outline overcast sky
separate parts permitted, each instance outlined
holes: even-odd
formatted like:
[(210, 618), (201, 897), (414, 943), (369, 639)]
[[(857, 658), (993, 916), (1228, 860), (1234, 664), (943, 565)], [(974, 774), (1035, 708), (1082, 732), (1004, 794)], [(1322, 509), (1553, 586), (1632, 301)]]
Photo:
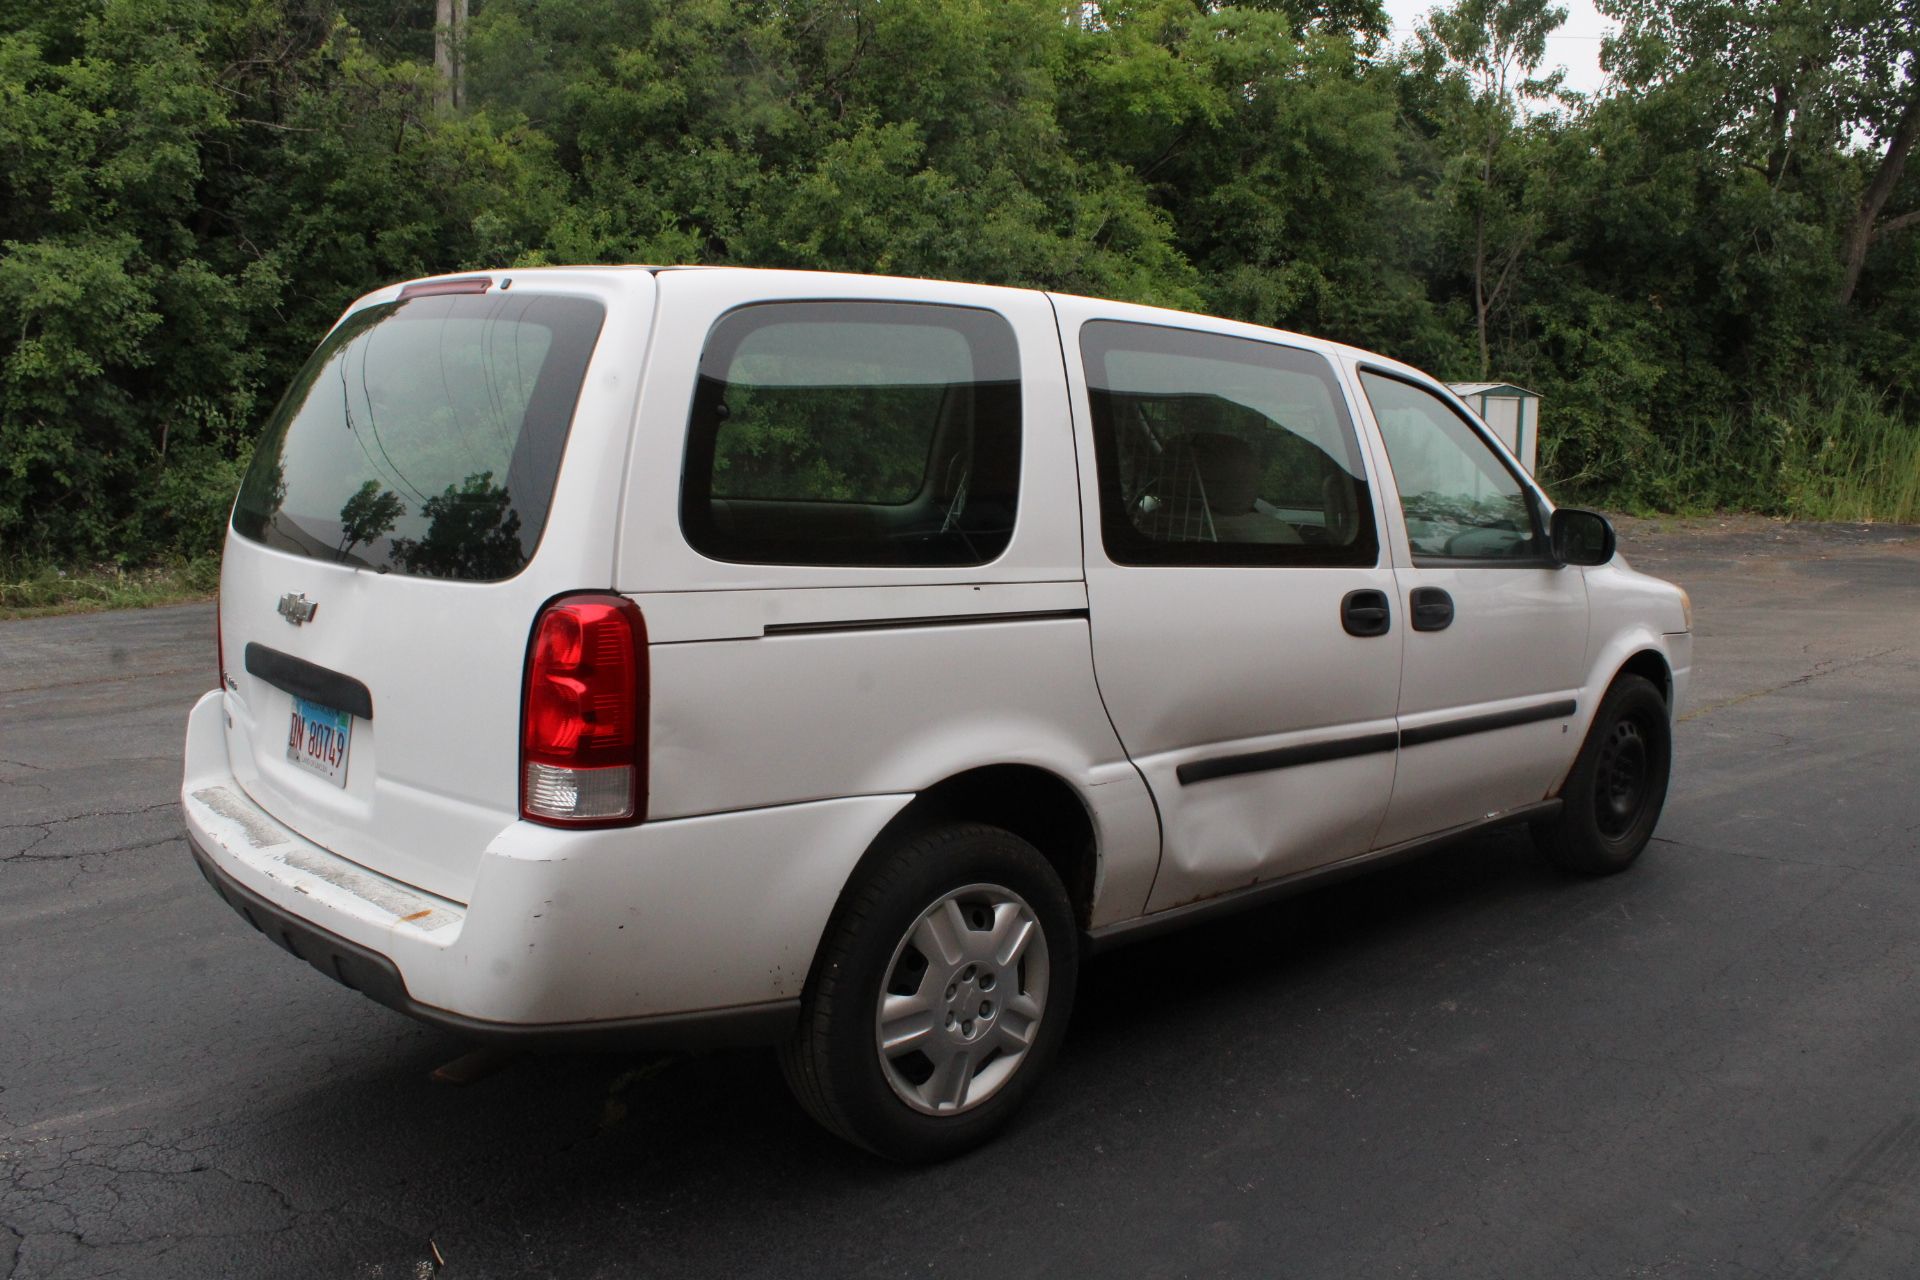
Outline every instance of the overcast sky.
[[(1558, 66), (1567, 68), (1567, 88), (1587, 93), (1597, 92), (1602, 80), (1599, 59), (1601, 37), (1611, 32), (1614, 25), (1601, 17), (1590, 0), (1558, 0), (1569, 11), (1567, 20), (1548, 41), (1546, 58), (1541, 69), (1543, 74)], [(1396, 45), (1411, 38), (1415, 29), (1428, 11), (1435, 7), (1431, 0), (1386, 0), (1386, 8), (1393, 27), (1392, 37)]]

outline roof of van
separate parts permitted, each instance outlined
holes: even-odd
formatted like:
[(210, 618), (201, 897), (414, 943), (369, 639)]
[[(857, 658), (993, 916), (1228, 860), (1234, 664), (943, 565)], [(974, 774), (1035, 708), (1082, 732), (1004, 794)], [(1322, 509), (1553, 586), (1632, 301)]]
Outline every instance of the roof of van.
[(1431, 378), (1431, 374), (1379, 353), (1320, 337), (1203, 312), (1020, 286), (986, 284), (982, 282), (888, 275), (876, 273), (822, 271), (799, 268), (696, 264), (559, 264), (456, 273), (460, 275), (565, 273), (696, 272), (727, 272), (880, 279), (903, 281), (921, 280), (947, 287), (1015, 290), (1061, 298), (1074, 298), (1169, 317), (1188, 317), (1255, 329), (1328, 354), (1337, 353), (1358, 360)]

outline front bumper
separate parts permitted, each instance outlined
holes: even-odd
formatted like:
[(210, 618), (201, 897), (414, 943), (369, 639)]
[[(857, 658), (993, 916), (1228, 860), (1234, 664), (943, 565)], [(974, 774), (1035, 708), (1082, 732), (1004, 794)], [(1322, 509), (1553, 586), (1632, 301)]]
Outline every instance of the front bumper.
[(1670, 710), (1676, 721), (1684, 714), (1688, 706), (1693, 644), (1693, 634), (1689, 632), (1664, 634), (1663, 638), (1672, 679)]
[(224, 900), (261, 932), (336, 980), (415, 1018), (482, 1039), (586, 1041), (664, 1047), (776, 1042), (793, 1027), (802, 990), (829, 915), (858, 857), (907, 797), (863, 797), (644, 824), (626, 829), (565, 831), (514, 821), (481, 854), (471, 903), (453, 903), (359, 865), (301, 837), (251, 800), (227, 757), (223, 695), (213, 691), (196, 704), (189, 720), (181, 801), (190, 844), (203, 874)]

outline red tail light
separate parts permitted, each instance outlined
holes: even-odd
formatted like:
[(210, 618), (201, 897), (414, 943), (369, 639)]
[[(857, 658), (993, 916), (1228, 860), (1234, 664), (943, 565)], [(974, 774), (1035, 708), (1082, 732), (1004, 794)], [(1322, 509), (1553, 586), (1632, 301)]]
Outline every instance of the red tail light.
[(639, 608), (629, 600), (612, 594), (566, 597), (546, 607), (535, 623), (525, 674), (521, 756), (521, 816), (527, 820), (565, 827), (627, 825), (645, 819), (649, 680), (645, 623)]

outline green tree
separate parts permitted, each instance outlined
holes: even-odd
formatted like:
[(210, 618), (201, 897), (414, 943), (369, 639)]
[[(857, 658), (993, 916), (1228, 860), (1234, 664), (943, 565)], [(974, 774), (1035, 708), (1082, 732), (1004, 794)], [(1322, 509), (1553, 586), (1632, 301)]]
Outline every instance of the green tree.
[(223, 517), (256, 418), (349, 298), (389, 278), (517, 257), (544, 224), (546, 146), (536, 136), (497, 132), (484, 115), (445, 119), (432, 113), (433, 75), (421, 63), (377, 56), (330, 10), (274, 0), (111, 0), (82, 10), (58, 7), (0, 37), (0, 168), (8, 174), (0, 207), (0, 411), (0, 541), (9, 551), (62, 556), (150, 555), (163, 548), (202, 551)]
[(1719, 127), (1718, 144), (1764, 177), (1770, 188), (1818, 185), (1836, 162), (1849, 171), (1848, 209), (1836, 262), (1839, 279), (1835, 295), (1842, 307), (1853, 299), (1871, 244), (1920, 224), (1920, 204), (1890, 213), (1920, 128), (1920, 0), (1602, 0), (1601, 10), (1623, 24), (1609, 55), (1629, 89), (1641, 92), (1695, 81), (1705, 90), (1695, 100)]
[(1532, 78), (1545, 56), (1546, 38), (1565, 21), (1567, 11), (1544, 0), (1462, 0), (1451, 9), (1434, 9), (1417, 34), (1422, 60), (1461, 81), (1464, 91), (1448, 95), (1441, 136), (1450, 151), (1442, 197), (1463, 222), (1481, 378), (1489, 377), (1492, 365), (1489, 331), (1495, 314), (1508, 302), (1516, 271), (1539, 237), (1539, 219), (1527, 205), (1526, 180), (1537, 168), (1521, 113), (1526, 102), (1545, 98), (1558, 89), (1558, 75), (1542, 80)]

